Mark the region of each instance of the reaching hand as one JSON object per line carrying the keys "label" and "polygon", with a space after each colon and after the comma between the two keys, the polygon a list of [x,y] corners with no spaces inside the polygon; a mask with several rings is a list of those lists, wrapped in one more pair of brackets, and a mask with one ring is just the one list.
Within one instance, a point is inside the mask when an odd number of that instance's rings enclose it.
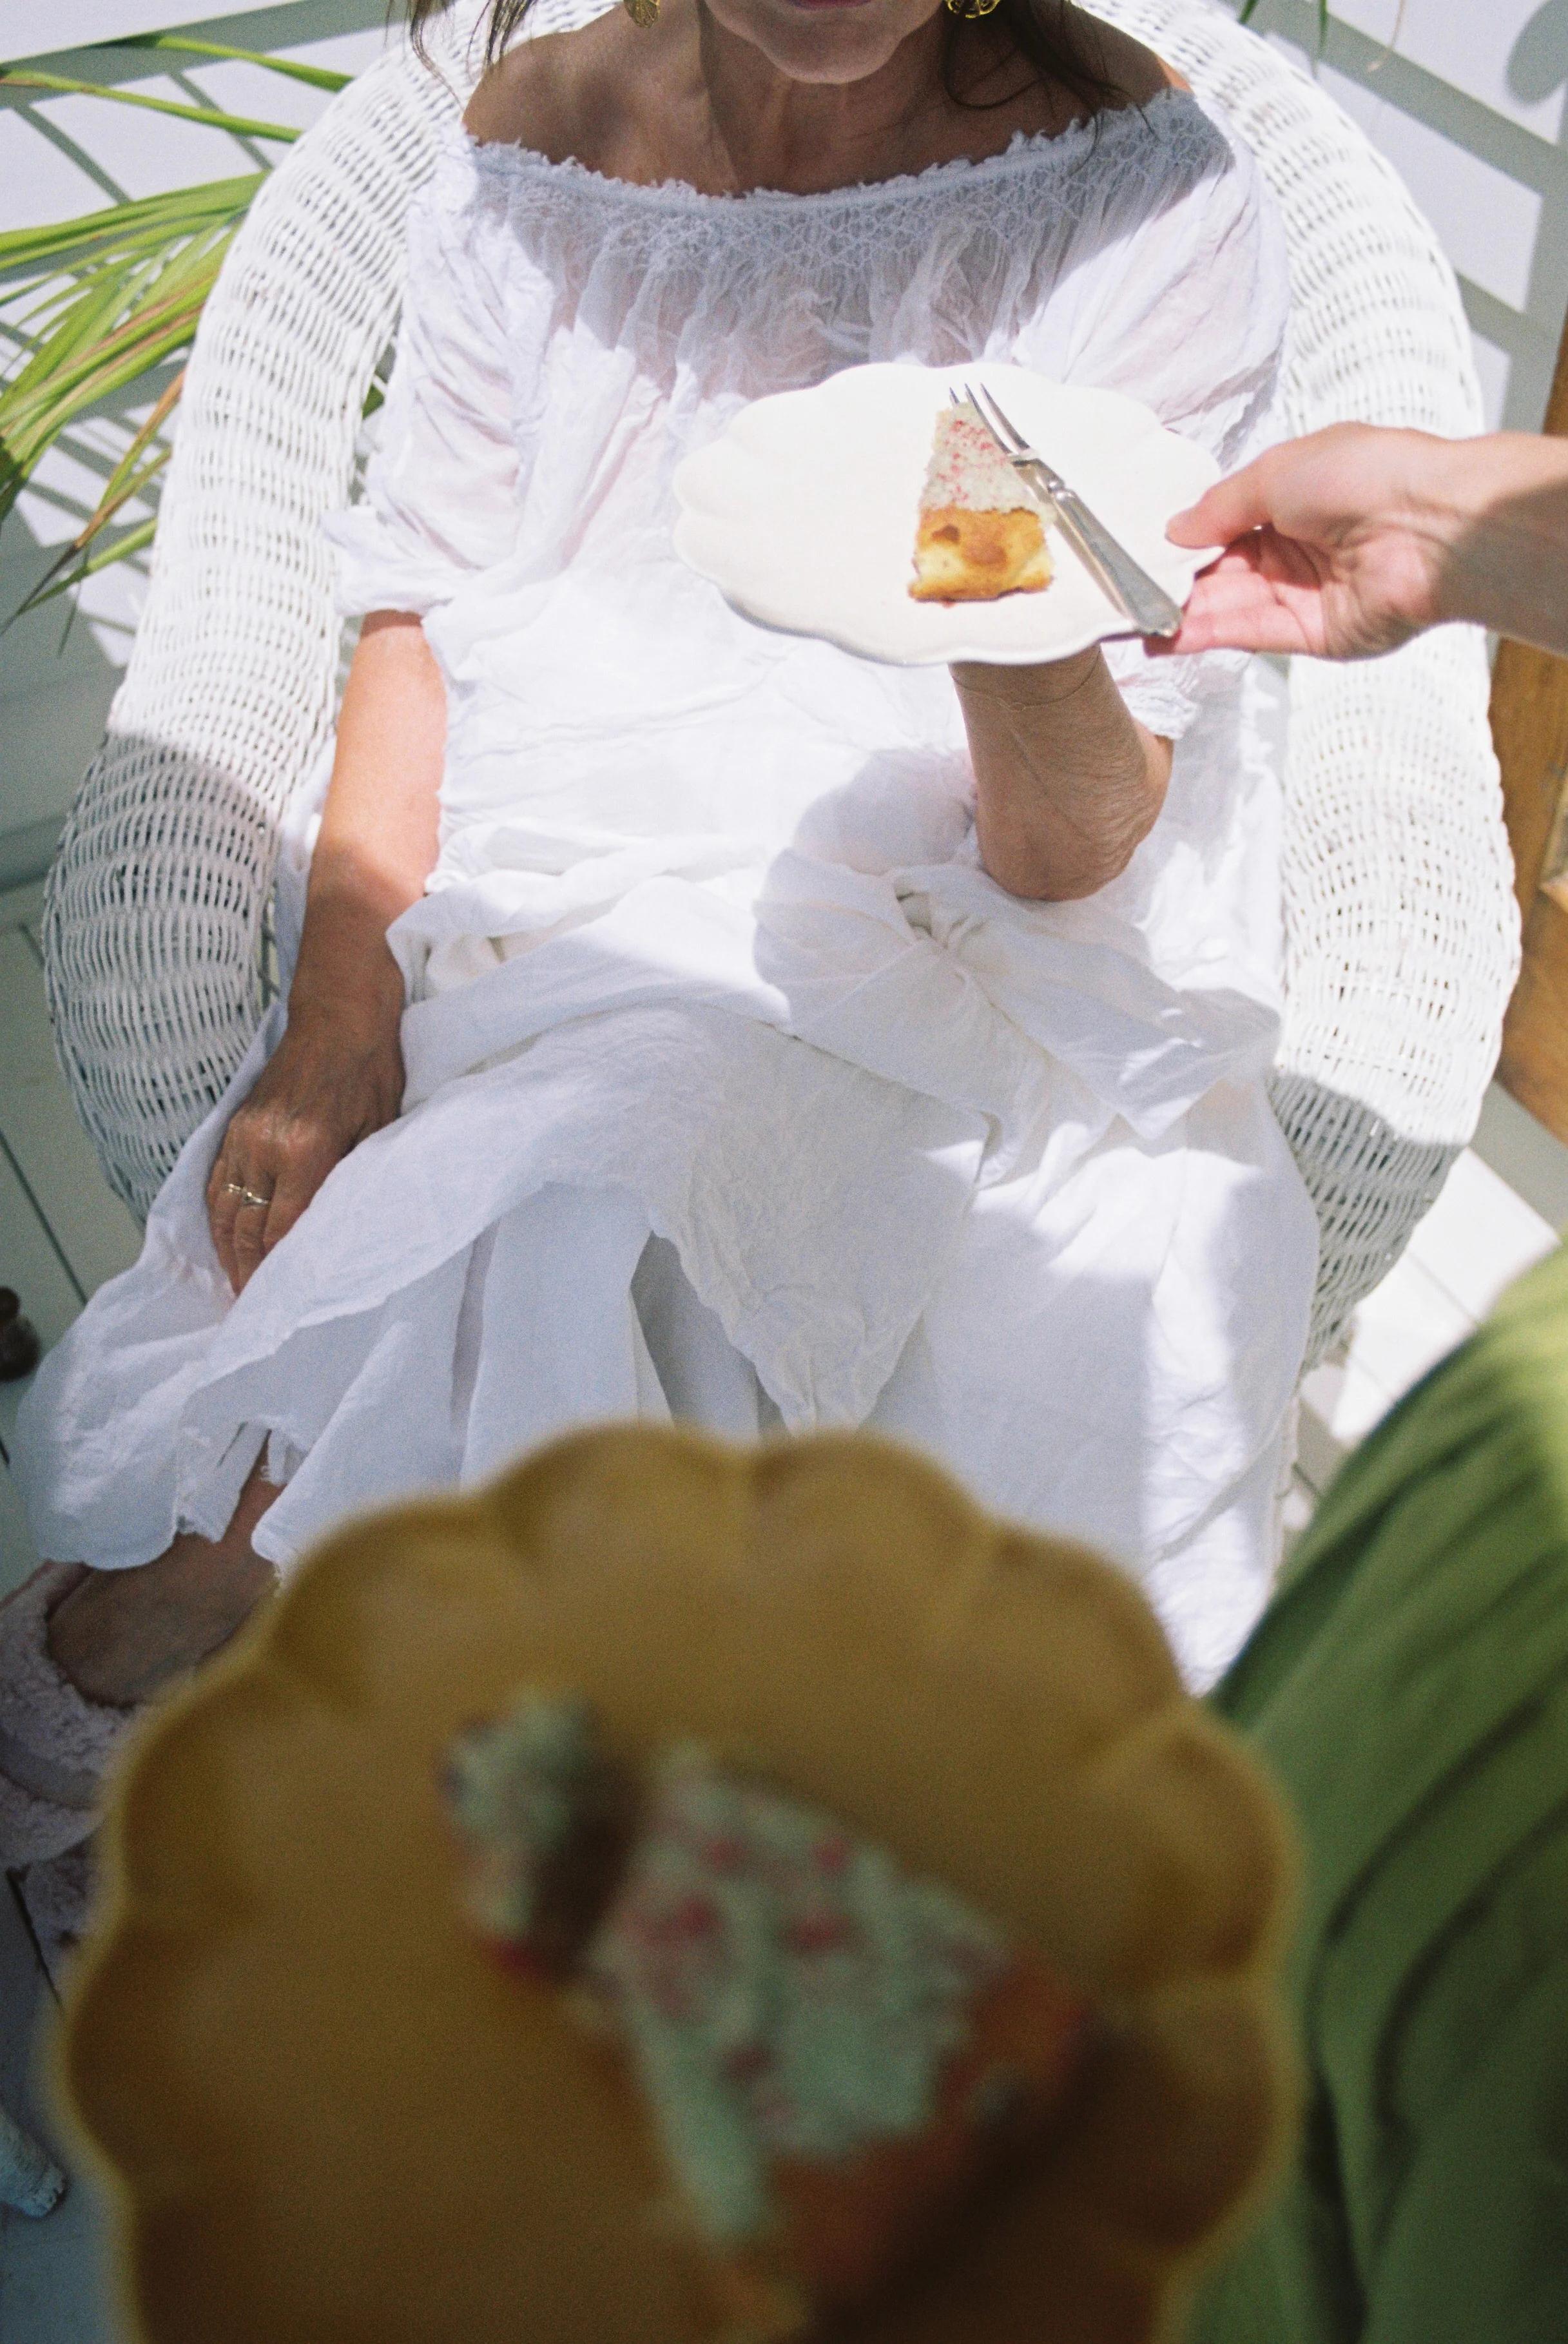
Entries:
{"label": "reaching hand", "polygon": [[1354,660],[1387,652],[1444,615],[1439,601],[1449,549],[1429,477],[1446,445],[1421,434],[1342,424],[1271,450],[1172,520],[1167,532],[1174,543],[1196,548],[1218,543],[1229,549],[1196,581],[1179,634],[1149,650],[1177,653],[1227,648]]}
{"label": "reaching hand", "polygon": [[404,1083],[398,1023],[384,1017],[361,1036],[337,1025],[305,1018],[292,1022],[258,1083],[228,1127],[207,1185],[207,1206],[215,1248],[234,1290],[240,1291],[264,1258],[298,1218],[337,1163],[362,1139],[394,1118]]}

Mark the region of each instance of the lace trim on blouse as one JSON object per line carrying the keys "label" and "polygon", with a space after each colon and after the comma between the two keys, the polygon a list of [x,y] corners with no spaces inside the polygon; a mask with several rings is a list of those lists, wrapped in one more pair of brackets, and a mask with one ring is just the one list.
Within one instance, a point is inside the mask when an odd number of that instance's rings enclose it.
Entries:
{"label": "lace trim on blouse", "polygon": [[929,165],[917,172],[813,192],[759,187],[733,193],[710,193],[677,178],[647,184],[612,177],[572,157],[555,159],[517,142],[476,141],[460,122],[452,135],[457,151],[482,176],[501,180],[534,176],[554,177],[606,202],[634,202],[674,210],[704,207],[762,209],[919,200],[958,186],[968,193],[978,182],[1013,177],[1049,166],[1076,167],[1087,155],[1103,156],[1107,138],[1125,136],[1125,125],[1166,138],[1167,126],[1175,121],[1179,135],[1166,143],[1180,146],[1182,128],[1194,159],[1224,151],[1224,138],[1189,91],[1169,86],[1143,105],[1112,109],[1057,133],[1017,131],[1005,149],[986,157],[957,157]]}

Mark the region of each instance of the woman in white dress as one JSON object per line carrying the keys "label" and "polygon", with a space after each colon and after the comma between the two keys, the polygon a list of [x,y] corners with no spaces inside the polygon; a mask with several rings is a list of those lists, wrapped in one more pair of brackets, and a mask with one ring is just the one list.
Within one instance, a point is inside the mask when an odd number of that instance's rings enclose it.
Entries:
{"label": "woman in white dress", "polygon": [[[672,552],[673,469],[748,400],[863,361],[1007,360],[1137,394],[1229,464],[1265,434],[1288,296],[1280,233],[1250,159],[1147,51],[1046,0],[682,0],[519,43],[491,69],[410,217],[410,275],[394,379],[363,504],[331,520],[345,611],[364,614],[299,920],[287,884],[279,906],[293,987],[155,1205],[140,1263],[100,1293],[46,1364],[26,1408],[20,1471],[46,1571],[5,1622],[34,1704],[0,1713],[0,1829],[44,1828],[47,1692],[65,1704],[82,1776],[124,1708],[222,1642],[271,1577],[353,1509],[489,1475],[533,1442],[587,1419],[669,1414],[731,1434],[867,1423],[934,1453],[995,1508],[1092,1541],[1140,1575],[1199,1681],[1235,1650],[1266,1592],[1277,1478],[1315,1267],[1314,1220],[1263,1091],[1278,1031],[1280,931],[1277,785],[1245,728],[1237,662],[1148,659],[1130,642],[1037,668],[889,669],[744,623]],[[521,10],[505,0],[491,15],[497,55]]]}

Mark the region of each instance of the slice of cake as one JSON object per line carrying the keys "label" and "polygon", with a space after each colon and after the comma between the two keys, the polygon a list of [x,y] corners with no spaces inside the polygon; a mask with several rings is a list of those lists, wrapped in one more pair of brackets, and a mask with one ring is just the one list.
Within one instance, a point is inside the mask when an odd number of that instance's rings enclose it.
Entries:
{"label": "slice of cake", "polygon": [[639,1778],[604,1755],[587,1704],[573,1697],[526,1695],[511,1715],[465,1735],[448,1756],[448,1800],[466,1855],[465,1901],[470,1916],[504,1960],[563,1992],[563,2006],[608,2039],[641,2098],[721,2331],[735,2344],[806,2339],[880,2301],[993,2184],[1037,2156],[1057,2131],[1095,2035],[1087,2004],[946,1886],[909,1874],[889,1854],[821,1812],[690,1745],[673,1745]]}
{"label": "slice of cake", "polygon": [[914,599],[946,602],[994,600],[1009,593],[1041,591],[1051,583],[1053,571],[1046,545],[1043,516],[970,401],[938,412],[932,453],[920,499],[913,580],[907,591]]}

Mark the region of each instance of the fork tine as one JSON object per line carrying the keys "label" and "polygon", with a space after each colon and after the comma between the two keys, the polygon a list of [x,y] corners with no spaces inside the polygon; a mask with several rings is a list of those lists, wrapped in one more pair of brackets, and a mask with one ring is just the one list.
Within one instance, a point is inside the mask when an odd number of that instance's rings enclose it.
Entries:
{"label": "fork tine", "polygon": [[1028,443],[999,406],[992,393],[982,386],[976,394],[977,405],[983,401],[980,410],[1014,453],[1024,451]]}
{"label": "fork tine", "polygon": [[982,387],[973,383],[966,383],[966,395],[975,413],[1004,455],[1010,455],[1015,451],[994,419],[991,410],[995,403]]}

